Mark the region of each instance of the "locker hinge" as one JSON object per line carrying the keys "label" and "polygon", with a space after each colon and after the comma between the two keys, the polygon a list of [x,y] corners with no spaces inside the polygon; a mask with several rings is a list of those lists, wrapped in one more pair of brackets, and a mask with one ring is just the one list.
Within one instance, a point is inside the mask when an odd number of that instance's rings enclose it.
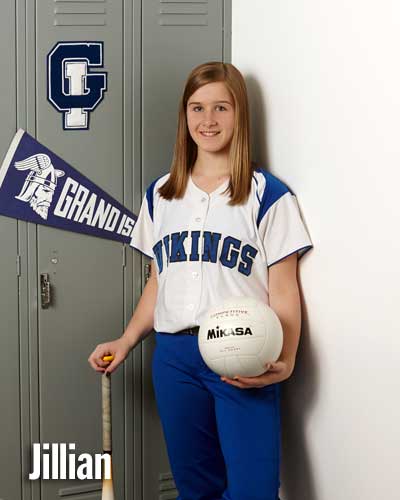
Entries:
{"label": "locker hinge", "polygon": [[123,245],[122,250],[122,267],[126,267],[126,247],[127,246]]}
{"label": "locker hinge", "polygon": [[16,266],[17,276],[20,277],[21,275],[21,257],[22,256],[18,255],[16,257]]}

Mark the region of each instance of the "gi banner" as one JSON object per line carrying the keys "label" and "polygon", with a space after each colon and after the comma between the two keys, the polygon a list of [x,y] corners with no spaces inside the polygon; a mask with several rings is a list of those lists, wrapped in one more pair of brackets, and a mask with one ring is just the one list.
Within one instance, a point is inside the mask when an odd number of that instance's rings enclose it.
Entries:
{"label": "gi banner", "polygon": [[0,214],[22,220],[119,241],[130,244],[131,232],[138,217],[51,151],[38,142],[22,129],[18,129],[0,169]]}

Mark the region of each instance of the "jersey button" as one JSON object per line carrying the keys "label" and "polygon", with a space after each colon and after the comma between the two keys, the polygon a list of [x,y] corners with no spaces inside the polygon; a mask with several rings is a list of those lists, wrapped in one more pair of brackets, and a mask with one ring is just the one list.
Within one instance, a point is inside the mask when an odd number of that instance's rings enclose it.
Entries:
{"label": "jersey button", "polygon": [[192,272],[192,275],[194,279],[197,279],[199,275],[199,273],[197,272]]}
{"label": "jersey button", "polygon": [[198,216],[195,220],[196,222],[200,222],[201,220],[200,216],[199,218]]}
{"label": "jersey button", "polygon": [[204,202],[208,199],[204,197],[202,199],[201,197],[201,202]]}
{"label": "jersey button", "polygon": [[194,306],[193,304],[188,304],[187,307],[188,310],[193,310]]}

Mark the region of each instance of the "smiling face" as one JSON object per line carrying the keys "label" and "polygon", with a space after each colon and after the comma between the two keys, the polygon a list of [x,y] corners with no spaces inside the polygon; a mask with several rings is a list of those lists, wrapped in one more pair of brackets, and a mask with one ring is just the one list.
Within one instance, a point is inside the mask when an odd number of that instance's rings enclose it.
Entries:
{"label": "smiling face", "polygon": [[193,93],[189,99],[187,104],[186,113],[188,128],[193,141],[197,144],[198,148],[211,153],[223,152],[228,151],[234,132],[234,121],[235,115],[234,102],[232,96],[223,82],[214,82],[202,86]]}

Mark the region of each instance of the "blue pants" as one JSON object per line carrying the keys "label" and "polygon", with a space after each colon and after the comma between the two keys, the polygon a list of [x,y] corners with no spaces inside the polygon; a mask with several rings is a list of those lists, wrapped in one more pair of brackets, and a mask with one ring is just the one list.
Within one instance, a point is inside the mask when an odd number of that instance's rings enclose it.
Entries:
{"label": "blue pants", "polygon": [[198,336],[155,332],[156,344],[152,361],[152,375],[156,401],[166,443],[171,469],[179,495],[177,500],[279,500],[281,440],[280,417],[280,384],[274,384],[260,388],[241,389],[220,380],[220,376],[208,368],[201,356],[198,346]]}

